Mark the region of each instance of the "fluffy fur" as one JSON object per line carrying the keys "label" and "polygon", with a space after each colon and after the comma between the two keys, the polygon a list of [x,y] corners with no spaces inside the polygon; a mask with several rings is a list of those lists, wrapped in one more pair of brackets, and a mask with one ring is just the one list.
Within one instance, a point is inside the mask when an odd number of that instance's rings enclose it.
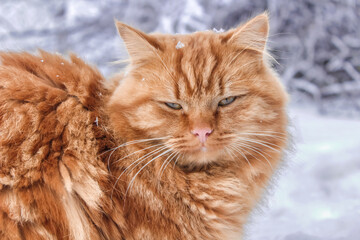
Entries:
{"label": "fluffy fur", "polygon": [[[223,33],[201,32],[185,35],[146,34],[118,22],[117,27],[129,53],[130,63],[126,71],[109,85],[97,71],[73,55],[69,62],[60,56],[42,52],[37,57],[26,53],[1,53],[0,85],[0,239],[235,239],[242,235],[242,227],[280,160],[287,141],[285,104],[286,94],[267,61],[266,42],[268,31],[267,14],[262,14],[235,29]],[[194,133],[194,129],[210,129],[203,144]],[[219,101],[236,97],[232,103],[219,107]],[[182,109],[172,109],[165,103],[178,104]]]}

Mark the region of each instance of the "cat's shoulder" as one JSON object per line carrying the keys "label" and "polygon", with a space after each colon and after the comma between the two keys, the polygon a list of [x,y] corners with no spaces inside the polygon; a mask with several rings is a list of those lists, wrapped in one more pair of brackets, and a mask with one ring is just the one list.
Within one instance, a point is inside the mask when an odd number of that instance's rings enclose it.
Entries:
{"label": "cat's shoulder", "polygon": [[59,55],[40,51],[38,55],[34,55],[27,53],[0,53],[0,145],[0,189],[5,185],[11,186],[21,182],[25,185],[35,182],[39,179],[45,164],[56,164],[57,160],[68,153],[74,155],[78,154],[78,149],[88,149],[91,153],[91,157],[96,154],[96,145],[95,138],[92,128],[97,118],[103,99],[107,92],[102,83],[104,79],[97,69],[88,65],[74,55],[70,55],[69,60]]}
{"label": "cat's shoulder", "polygon": [[0,101],[18,101],[33,102],[46,101],[46,95],[58,95],[58,97],[72,96],[78,98],[81,103],[87,108],[92,109],[97,105],[101,96],[105,91],[103,86],[104,78],[96,68],[87,64],[75,55],[70,53],[69,60],[58,54],[53,54],[40,50],[37,55],[24,52],[19,53],[15,52],[0,52]]}

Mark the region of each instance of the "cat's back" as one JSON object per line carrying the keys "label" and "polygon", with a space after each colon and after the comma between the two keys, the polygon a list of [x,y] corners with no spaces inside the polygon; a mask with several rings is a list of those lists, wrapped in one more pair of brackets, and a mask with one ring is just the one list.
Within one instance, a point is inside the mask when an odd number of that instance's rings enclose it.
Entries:
{"label": "cat's back", "polygon": [[41,51],[38,57],[27,53],[1,53],[0,78],[0,153],[1,173],[6,179],[0,181],[2,185],[24,184],[19,183],[20,177],[24,180],[35,181],[41,176],[31,173],[32,170],[37,171],[42,160],[60,156],[49,156],[50,152],[63,154],[64,146],[71,143],[70,139],[75,139],[86,132],[85,128],[91,126],[90,121],[94,122],[97,119],[90,119],[96,109],[101,97],[102,89],[101,82],[103,78],[100,73],[87,65],[81,60],[74,56],[68,61],[62,57],[55,54],[51,54]]}
{"label": "cat's back", "polygon": [[[21,239],[21,236],[28,236],[32,239],[49,239],[64,236],[80,239],[87,239],[92,235],[96,238],[92,229],[89,224],[96,220],[89,220],[85,213],[99,207],[103,195],[100,184],[106,179],[106,168],[98,158],[98,145],[96,133],[98,109],[106,92],[102,84],[103,78],[99,72],[86,64],[75,56],[67,60],[56,54],[51,54],[41,51],[38,56],[25,53],[0,53],[1,60],[0,71],[0,239]],[[84,205],[80,206],[80,200]]]}

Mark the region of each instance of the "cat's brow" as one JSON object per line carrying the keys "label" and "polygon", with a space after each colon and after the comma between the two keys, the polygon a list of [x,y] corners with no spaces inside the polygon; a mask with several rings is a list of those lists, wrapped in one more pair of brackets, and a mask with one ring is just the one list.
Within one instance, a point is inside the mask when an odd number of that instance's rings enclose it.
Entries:
{"label": "cat's brow", "polygon": [[[213,47],[211,42],[207,41],[202,47],[195,47],[191,48],[191,44],[188,48],[189,51],[184,53],[180,52],[176,55],[175,62],[175,70],[179,77],[178,82],[174,84],[174,94],[177,98],[181,98],[183,94],[187,97],[191,97],[198,96],[202,94],[217,91],[223,94],[225,87],[224,89],[223,79],[217,71],[221,66],[220,61],[220,57],[215,48]],[[196,46],[199,44],[194,44],[192,45]]]}

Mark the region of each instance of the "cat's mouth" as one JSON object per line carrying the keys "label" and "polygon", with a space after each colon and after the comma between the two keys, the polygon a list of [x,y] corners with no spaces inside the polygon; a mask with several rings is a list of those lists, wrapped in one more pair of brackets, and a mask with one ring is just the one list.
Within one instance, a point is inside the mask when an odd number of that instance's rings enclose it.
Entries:
{"label": "cat's mouth", "polygon": [[171,139],[168,143],[168,146],[172,149],[179,152],[186,154],[191,154],[204,153],[208,152],[209,153],[213,153],[218,151],[222,151],[227,145],[231,143],[232,142],[228,139],[209,139],[209,140],[205,142],[201,142],[196,139],[173,139],[175,143],[175,145]]}
{"label": "cat's mouth", "polygon": [[217,145],[209,144],[202,144],[199,146],[197,146],[192,149],[189,149],[188,152],[191,153],[197,153],[214,152],[222,150],[224,148],[223,144],[215,144]]}
{"label": "cat's mouth", "polygon": [[207,151],[207,147],[203,145],[201,148],[201,150],[202,152],[206,152]]}
{"label": "cat's mouth", "polygon": [[181,165],[202,165],[207,164],[211,162],[215,162],[220,157],[224,155],[226,144],[222,143],[209,142],[203,143],[192,141],[187,142],[189,143],[178,146],[173,146],[171,147],[174,152],[178,152],[181,156],[178,162]]}
{"label": "cat's mouth", "polygon": [[214,151],[219,150],[220,147],[217,146],[217,147],[212,144],[198,143],[194,143],[196,144],[189,144],[185,146],[175,146],[172,148],[176,151],[183,152],[181,153],[187,154],[191,154],[203,152],[210,152]]}
{"label": "cat's mouth", "polygon": [[203,143],[199,143],[201,144],[194,144],[193,146],[189,146],[187,149],[183,149],[184,152],[194,153],[199,152],[207,152],[212,150],[211,146],[208,146],[210,145]]}
{"label": "cat's mouth", "polygon": [[171,137],[166,141],[166,145],[174,154],[178,154],[180,156],[177,162],[181,165],[205,165],[209,163],[213,163],[219,160],[232,159],[229,153],[229,149],[235,140],[233,135],[224,133],[222,134],[215,134],[210,136],[204,141],[192,135],[184,135],[177,137]]}

